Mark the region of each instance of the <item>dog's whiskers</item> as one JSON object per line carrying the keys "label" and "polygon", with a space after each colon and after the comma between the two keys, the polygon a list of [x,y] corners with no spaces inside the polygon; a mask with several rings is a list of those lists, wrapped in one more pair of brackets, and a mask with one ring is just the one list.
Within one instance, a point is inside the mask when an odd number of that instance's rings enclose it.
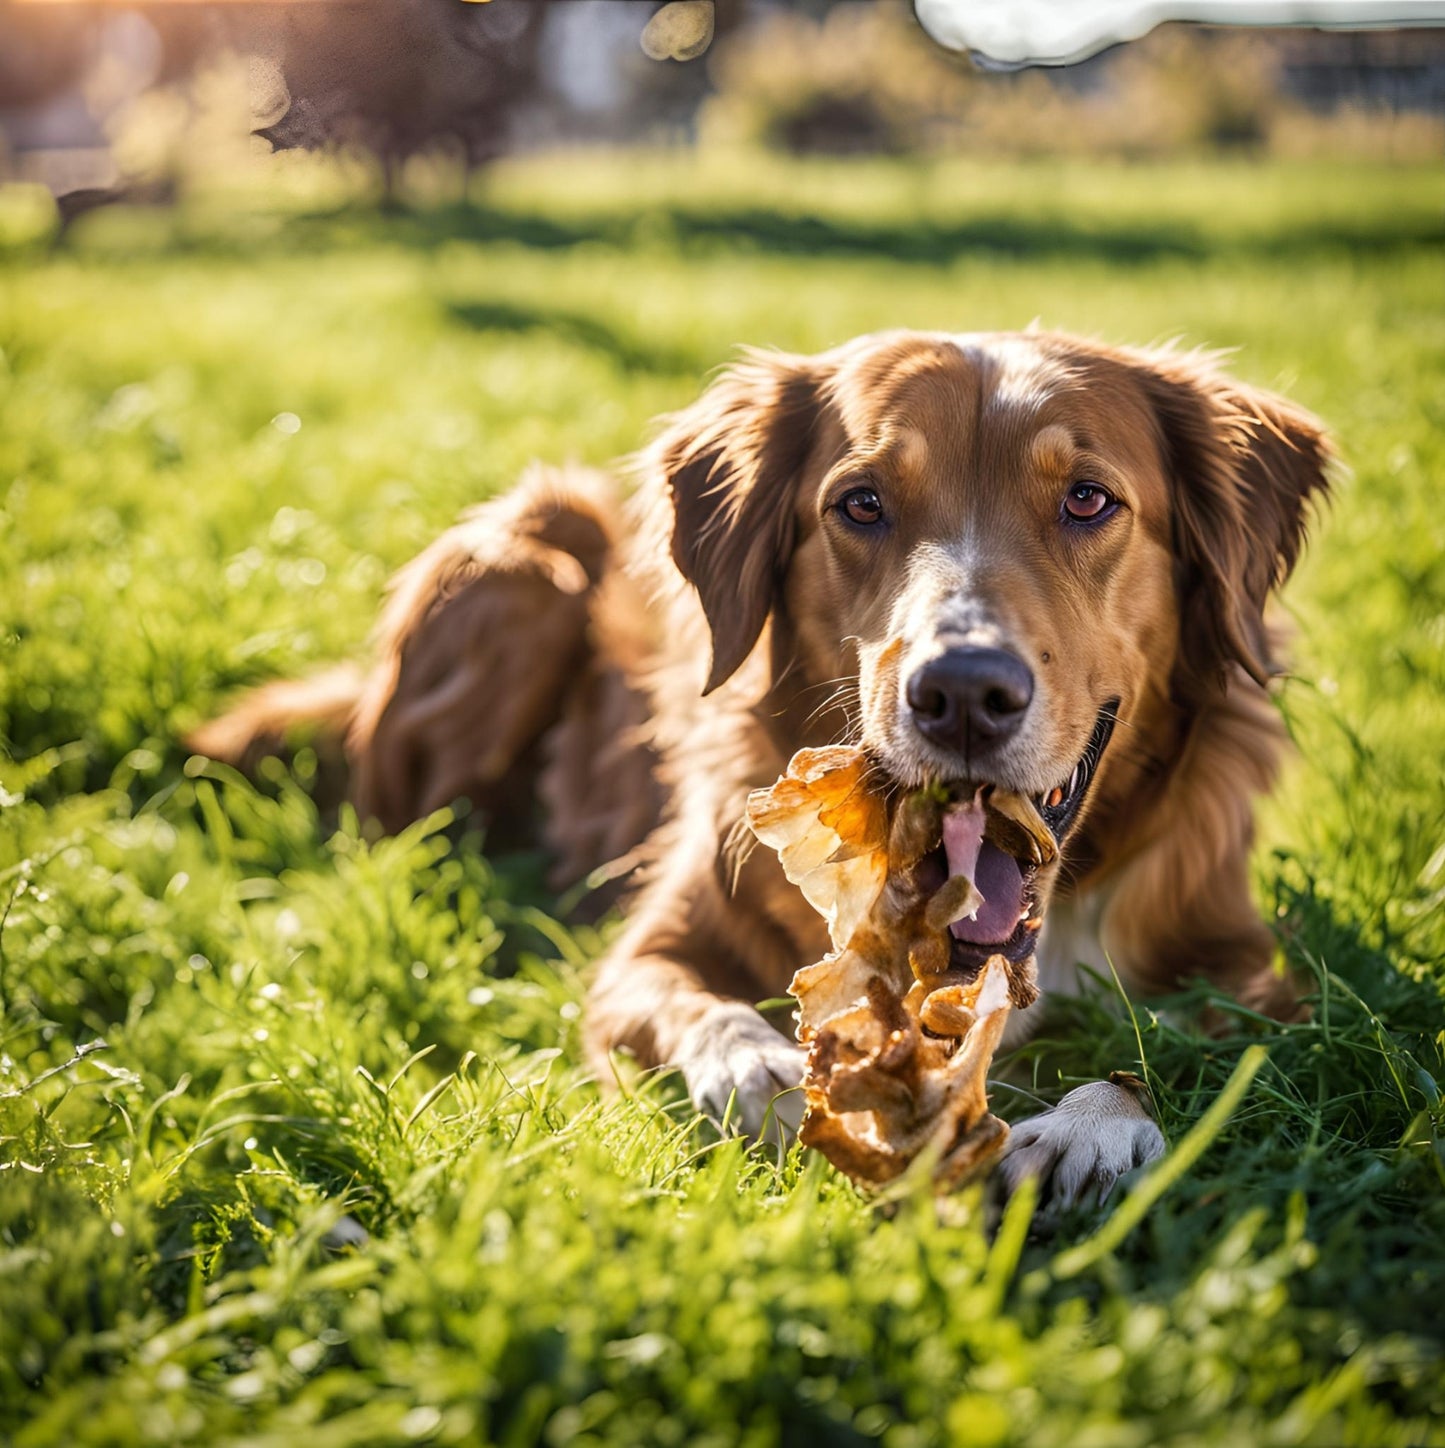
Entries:
{"label": "dog's whiskers", "polygon": [[724,839],[720,853],[722,859],[728,864],[728,895],[735,895],[742,869],[759,843],[744,815],[735,821]]}
{"label": "dog's whiskers", "polygon": [[832,709],[841,708],[848,721],[848,729],[851,733],[854,727],[852,710],[858,706],[856,681],[845,681],[811,711],[804,720],[805,727],[817,722],[820,717]]}
{"label": "dog's whiskers", "polygon": [[1137,727],[1132,720],[1115,711],[1108,715],[1116,727],[1122,726],[1128,729],[1134,729]]}

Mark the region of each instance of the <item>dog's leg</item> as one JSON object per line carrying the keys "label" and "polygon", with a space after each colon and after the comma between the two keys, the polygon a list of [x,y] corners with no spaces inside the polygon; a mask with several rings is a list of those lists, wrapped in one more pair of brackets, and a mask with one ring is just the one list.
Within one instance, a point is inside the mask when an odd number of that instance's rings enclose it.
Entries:
{"label": "dog's leg", "polygon": [[725,1119],[748,1135],[787,1140],[799,1127],[803,1111],[801,1086],[806,1058],[800,1048],[768,1024],[751,1004],[715,993],[695,967],[662,953],[632,952],[624,944],[601,963],[587,1007],[588,1050],[602,1082],[610,1077],[609,1053],[616,1048],[627,1050],[646,1066],[673,1066],[681,1072],[695,1107],[717,1122]]}
{"label": "dog's leg", "polygon": [[569,689],[561,718],[543,740],[543,762],[536,793],[544,809],[543,837],[553,862],[548,882],[560,891],[586,878],[601,865],[610,880],[590,879],[589,911],[605,907],[615,899],[616,886],[639,860],[639,847],[659,821],[664,804],[647,698],[640,684],[655,647],[649,635],[651,617],[645,601],[627,575],[614,570],[596,591],[590,610],[590,656]]}
{"label": "dog's leg", "polygon": [[[1100,1201],[1107,1197],[1119,1175],[1159,1155],[1163,1140],[1137,1094],[1114,1082],[1093,1082],[1070,1091],[1055,1107],[1014,1126],[998,1173],[1006,1192],[1012,1194],[1026,1177],[1038,1182],[1041,1203],[1063,1210],[1092,1194]],[[1077,996],[1082,988],[1081,965],[1106,978],[1110,970],[1100,938],[1100,925],[1107,898],[1093,892],[1059,898],[1050,907],[1038,945],[1036,963],[1041,999],[1028,1009],[1011,1014],[1002,1047],[1008,1051],[1027,1041],[1039,1026],[1048,998]]]}
{"label": "dog's leg", "polygon": [[[1199,849],[1198,832],[1169,835],[1131,862],[1105,890],[1054,902],[1039,947],[1039,982],[1047,994],[1076,994],[1079,987],[1078,961],[1107,978],[1111,964],[1130,993],[1150,994],[1179,989],[1201,978],[1211,980],[1250,1008],[1288,1020],[1302,1012],[1293,982],[1273,968],[1274,941],[1252,901],[1247,874],[1248,819],[1242,813],[1232,840],[1219,825],[1215,833],[1233,845],[1208,866],[1180,859],[1181,852]],[[1026,1176],[1038,1179],[1052,1205],[1064,1209],[1092,1193],[1102,1202],[1120,1175],[1161,1155],[1165,1144],[1139,1093],[1116,1081],[1085,1084],[1065,1096],[1054,1108],[1015,1126],[1000,1172],[1006,1189],[1012,1192]],[[1019,1020],[1020,1036],[1005,1040],[1010,1047],[1031,1032],[1035,1019]],[[1189,894],[1182,893],[1180,881],[1191,881]]]}
{"label": "dog's leg", "polygon": [[786,1142],[799,1130],[804,1110],[802,1083],[807,1055],[767,1023],[753,1007],[743,1002],[720,1000],[703,1012],[677,1043],[676,1057],[694,1105],[714,1120],[722,1120],[732,1104],[738,1126],[747,1135],[771,1134]]}
{"label": "dog's leg", "polygon": [[271,681],[248,692],[225,714],[204,723],[185,736],[184,744],[197,754],[227,763],[246,774],[254,774],[267,756],[289,757],[303,742],[313,747],[318,767],[311,793],[319,810],[330,814],[347,797],[350,773],[343,742],[367,686],[367,673],[357,665],[344,662],[304,679]]}
{"label": "dog's leg", "polygon": [[635,671],[647,648],[645,613],[617,569],[616,519],[621,506],[610,478],[583,470],[534,467],[511,491],[469,513],[396,575],[376,633],[376,661],[369,671],[346,666],[310,681],[266,684],[190,737],[191,747],[245,769],[266,753],[283,752],[292,730],[304,729],[339,757],[344,735],[346,791],[360,815],[393,832],[460,798],[471,799],[487,826],[490,846],[537,843],[536,804],[539,797],[551,816],[539,830],[554,859],[552,884],[563,889],[637,846],[655,822],[661,804]]}
{"label": "dog's leg", "polygon": [[533,748],[563,713],[569,689],[590,661],[589,609],[612,552],[607,480],[597,475],[535,468],[510,492],[472,511],[396,575],[378,627],[377,660],[347,737],[353,769],[352,795],[359,812],[393,831],[460,797],[468,797],[502,826],[526,818],[537,765]]}
{"label": "dog's leg", "polygon": [[[1142,1090],[1129,1085],[1130,1078],[1120,1075],[1109,1081],[1091,1082],[1068,1093],[1052,1108],[1014,1126],[998,1173],[1006,1193],[1012,1194],[1026,1178],[1037,1182],[1042,1207],[1059,1212],[1089,1200],[1102,1204],[1121,1175],[1158,1157],[1164,1149],[1163,1137],[1144,1104]],[[1056,900],[1050,909],[1038,947],[1037,972],[1043,998],[1027,1011],[1013,1013],[1003,1045],[1006,1050],[1023,1043],[1037,1028],[1048,997],[1077,996],[1082,988],[1081,966],[1106,979],[1110,969],[1100,932],[1110,896],[1093,891]]]}

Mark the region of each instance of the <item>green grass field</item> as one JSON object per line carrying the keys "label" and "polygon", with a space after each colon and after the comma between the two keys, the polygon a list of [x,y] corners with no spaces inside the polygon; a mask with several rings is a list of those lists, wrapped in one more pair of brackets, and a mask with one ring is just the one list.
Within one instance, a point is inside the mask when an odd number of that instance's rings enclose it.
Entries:
{"label": "green grass field", "polygon": [[[354,201],[93,216],[56,249],[12,237],[0,277],[0,1439],[17,1445],[526,1443],[1236,1444],[1445,1444],[1445,427],[1445,193],[1437,171],[1331,168],[712,164],[690,157],[518,162],[489,176],[481,201],[381,215]],[[580,1065],[578,1023],[588,964],[607,934],[557,926],[529,860],[495,861],[440,820],[377,844],[317,821],[304,757],[256,786],[186,756],[179,737],[240,687],[360,649],[387,574],[467,504],[506,486],[532,456],[603,462],[632,448],[741,341],[812,350],[874,327],[1013,328],[1034,319],[1123,342],[1180,338],[1234,349],[1240,375],[1288,391],[1335,427],[1349,469],[1287,596],[1298,666],[1279,694],[1300,755],[1263,815],[1255,883],[1289,960],[1315,981],[1314,1020],[1284,1029],[1236,1012],[1223,1039],[1191,1032],[1187,1000],[1129,1017],[1108,985],[1058,1009],[995,1099],[1013,1117],[1113,1068],[1146,1071],[1174,1152],[1106,1210],[1031,1236],[1018,1209],[986,1232],[976,1196],[878,1215],[820,1161],[718,1141],[665,1080],[605,1102]]]}

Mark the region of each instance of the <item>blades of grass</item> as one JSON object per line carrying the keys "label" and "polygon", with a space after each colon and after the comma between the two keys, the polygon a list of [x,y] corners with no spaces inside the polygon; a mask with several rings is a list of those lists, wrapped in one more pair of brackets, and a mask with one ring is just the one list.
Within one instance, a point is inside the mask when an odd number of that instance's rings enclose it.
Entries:
{"label": "blades of grass", "polygon": [[276,1311],[278,1304],[275,1294],[265,1291],[255,1291],[242,1296],[225,1299],[160,1331],[139,1345],[137,1357],[144,1364],[160,1363],[204,1337],[226,1330],[234,1331],[264,1321]]}
{"label": "blades of grass", "polygon": [[388,1095],[393,1091],[401,1080],[406,1076],[413,1066],[433,1052],[436,1048],[437,1043],[433,1042],[421,1048],[412,1054],[402,1066],[395,1072],[386,1085],[385,1090]]}
{"label": "blades of grass", "polygon": [[256,1081],[247,1081],[219,1092],[210,1098],[203,1108],[197,1124],[197,1134],[207,1127],[211,1116],[217,1107],[239,1098],[269,1089],[286,1087],[287,1083],[281,1078],[271,1077]]}
{"label": "blades of grass", "polygon": [[[1106,958],[1113,985],[1128,1015],[1135,1039],[1141,1071],[1152,1097],[1157,1088],[1157,1080],[1149,1064],[1145,1050],[1137,1012],[1122,983],[1111,954],[1107,954]],[[1168,1140],[1163,1123],[1159,1121],[1159,1112],[1155,1106],[1155,1119],[1166,1139],[1166,1145]]]}
{"label": "blades of grass", "polygon": [[558,953],[558,957],[569,966],[580,969],[590,964],[586,953],[580,949],[565,927],[545,912],[535,907],[526,906],[509,910],[506,914],[515,922],[529,926],[548,941]]}
{"label": "blades of grass", "polygon": [[432,1086],[423,1096],[405,1120],[403,1130],[409,1130],[416,1122],[456,1080],[455,1074],[448,1074]]}
{"label": "blades of grass", "polygon": [[403,1133],[403,1127],[395,1104],[392,1100],[388,1089],[377,1080],[364,1065],[359,1064],[354,1067],[354,1074],[366,1082],[381,1116],[391,1131],[400,1139]]}
{"label": "blades of grass", "polygon": [[107,1042],[98,1038],[76,1048],[71,1058],[65,1062],[44,1071],[18,1088],[0,1092],[0,1100],[16,1099],[30,1092],[47,1080],[65,1073],[80,1063],[88,1056],[97,1051],[109,1049]]}
{"label": "blades of grass", "polygon": [[990,1317],[1000,1311],[1018,1266],[1033,1218],[1037,1197],[1037,1180],[1026,1176],[1009,1200],[988,1255],[982,1282],[983,1300]]}
{"label": "blades of grass", "polygon": [[208,779],[197,779],[193,786],[194,796],[219,860],[227,866],[236,862],[236,841],[229,817],[219,802],[214,785]]}
{"label": "blades of grass", "polygon": [[[83,740],[76,740],[65,744],[51,747],[26,760],[18,762],[6,759],[0,762],[0,790],[11,794],[15,797],[11,802],[17,802],[33,787],[47,778],[66,763],[87,758],[91,751],[91,746]],[[6,807],[8,802],[0,798],[0,807]]]}
{"label": "blades of grass", "polygon": [[324,1135],[326,1128],[334,1127],[337,1123],[335,1119],[322,1117],[308,1117],[275,1113],[249,1113],[230,1116],[210,1126],[190,1143],[167,1160],[158,1170],[163,1177],[174,1177],[192,1157],[239,1127],[259,1125],[278,1125],[300,1135],[305,1128],[314,1129],[317,1140]]}
{"label": "blades of grass", "polygon": [[183,1073],[174,1086],[158,1096],[142,1114],[139,1122],[140,1146],[149,1154],[151,1150],[150,1140],[155,1120],[159,1112],[167,1103],[182,1096],[189,1090],[192,1080],[190,1073]]}

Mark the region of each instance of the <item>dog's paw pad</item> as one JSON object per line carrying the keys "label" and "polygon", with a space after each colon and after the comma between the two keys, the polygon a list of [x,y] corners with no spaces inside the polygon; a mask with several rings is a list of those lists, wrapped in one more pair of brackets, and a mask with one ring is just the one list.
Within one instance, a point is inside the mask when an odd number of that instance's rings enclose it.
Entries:
{"label": "dog's paw pad", "polygon": [[1102,1205],[1121,1176],[1162,1156],[1165,1146],[1163,1135],[1134,1092],[1113,1083],[1098,1081],[1069,1092],[1054,1108],[1015,1126],[999,1169],[1005,1190],[1011,1195],[1027,1179],[1038,1181],[1041,1197],[1052,1210],[1065,1210],[1092,1200]]}
{"label": "dog's paw pad", "polygon": [[725,1118],[745,1134],[756,1137],[770,1127],[786,1138],[797,1132],[803,1109],[801,1086],[806,1057],[803,1051],[766,1023],[752,1008],[739,1004],[712,1010],[689,1031],[679,1050],[679,1062],[693,1105],[716,1122]]}

